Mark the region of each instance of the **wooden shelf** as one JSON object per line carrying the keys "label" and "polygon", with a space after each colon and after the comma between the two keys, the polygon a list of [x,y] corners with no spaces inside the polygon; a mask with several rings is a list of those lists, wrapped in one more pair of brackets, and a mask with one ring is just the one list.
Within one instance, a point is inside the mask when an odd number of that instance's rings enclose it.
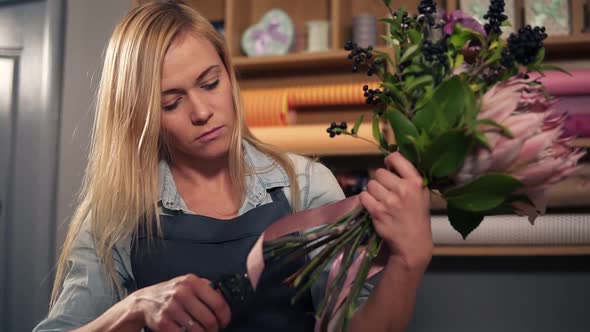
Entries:
{"label": "wooden shelf", "polygon": [[299,71],[297,70],[311,71],[315,69],[325,69],[327,67],[334,69],[352,65],[351,61],[347,58],[348,51],[340,50],[335,51],[321,52],[292,53],[285,55],[275,55],[250,57],[244,56],[233,57],[233,62],[234,66],[240,74],[267,71],[265,72],[288,71]]}
{"label": "wooden shelf", "polygon": [[[274,127],[256,127],[250,128],[254,135],[264,142],[275,145],[285,151],[311,156],[357,155],[378,155],[380,152],[374,145],[358,138],[342,135],[330,138],[326,131],[328,125],[294,125],[296,126]],[[371,123],[362,124],[359,130],[360,136],[368,140],[373,141]]]}
{"label": "wooden shelf", "polygon": [[590,54],[590,32],[585,34],[581,34],[569,36],[562,36],[550,37],[544,42],[547,53],[547,59],[572,58],[588,58],[588,54]]}
{"label": "wooden shelf", "polygon": [[[253,57],[241,56],[234,57],[232,60],[234,66],[240,75],[259,75],[267,73],[286,72],[293,72],[300,73],[305,72],[314,74],[329,71],[340,70],[344,73],[350,72],[352,65],[352,61],[347,58],[349,52],[342,49],[336,49],[331,51],[321,52],[309,52],[291,53],[284,55],[257,56]],[[375,50],[386,52],[387,48],[383,47],[379,47]]]}
{"label": "wooden shelf", "polygon": [[574,246],[435,246],[434,253],[435,256],[550,256],[573,255],[590,255],[590,245],[578,245]]}
{"label": "wooden shelf", "polygon": [[[307,155],[335,156],[336,155],[380,155],[379,150],[373,145],[360,139],[342,135],[332,139],[329,136],[326,132],[327,125],[323,124],[311,124],[307,125],[299,125],[279,127],[254,127],[250,128],[256,137],[267,143],[280,147],[287,151]],[[367,123],[362,125],[359,131],[364,138],[373,141],[371,124]],[[574,146],[590,148],[590,138],[582,138],[574,141]]]}
{"label": "wooden shelf", "polygon": [[573,145],[577,147],[588,148],[590,149],[590,138],[577,138],[573,143]]}

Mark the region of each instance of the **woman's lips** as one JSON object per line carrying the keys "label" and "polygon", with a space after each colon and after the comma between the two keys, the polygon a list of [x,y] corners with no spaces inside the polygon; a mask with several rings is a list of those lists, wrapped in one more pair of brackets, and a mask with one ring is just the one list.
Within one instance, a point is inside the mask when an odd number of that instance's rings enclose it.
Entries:
{"label": "woman's lips", "polygon": [[212,140],[216,138],[221,134],[221,130],[223,127],[224,126],[219,126],[199,136],[196,140],[203,142],[207,142]]}

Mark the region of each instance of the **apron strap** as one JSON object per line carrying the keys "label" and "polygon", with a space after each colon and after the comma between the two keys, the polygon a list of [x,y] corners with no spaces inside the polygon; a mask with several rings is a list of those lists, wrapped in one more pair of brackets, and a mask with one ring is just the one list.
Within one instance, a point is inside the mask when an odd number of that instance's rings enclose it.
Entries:
{"label": "apron strap", "polygon": [[275,187],[267,190],[267,191],[271,196],[273,202],[279,202],[284,201],[288,202],[288,201],[282,187]]}

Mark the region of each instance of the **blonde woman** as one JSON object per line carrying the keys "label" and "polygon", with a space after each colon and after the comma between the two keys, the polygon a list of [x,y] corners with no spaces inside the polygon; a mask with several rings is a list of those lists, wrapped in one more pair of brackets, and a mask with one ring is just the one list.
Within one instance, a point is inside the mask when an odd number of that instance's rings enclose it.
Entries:
{"label": "blonde woman", "polygon": [[[254,138],[244,123],[238,85],[223,42],[206,19],[185,4],[168,1],[149,3],[133,9],[117,27],[109,43],[99,90],[96,117],[91,149],[80,204],[74,217],[59,262],[48,316],[34,331],[138,331],[144,328],[156,331],[265,331],[311,331],[314,323],[313,313],[322,296],[325,280],[317,282],[311,293],[294,307],[289,304],[295,291],[283,285],[278,274],[264,277],[251,305],[240,315],[232,311],[221,293],[210,286],[210,281],[243,269],[247,253],[260,233],[271,223],[294,210],[309,209],[342,199],[344,195],[327,167],[302,157],[283,154]],[[429,220],[429,198],[419,175],[409,162],[398,154],[393,154],[384,161],[397,175],[381,168],[360,199],[374,218],[374,226],[387,244],[387,264],[376,287],[364,292],[364,305],[355,313],[350,327],[352,331],[402,331],[411,317],[416,290],[431,257],[432,243]]]}

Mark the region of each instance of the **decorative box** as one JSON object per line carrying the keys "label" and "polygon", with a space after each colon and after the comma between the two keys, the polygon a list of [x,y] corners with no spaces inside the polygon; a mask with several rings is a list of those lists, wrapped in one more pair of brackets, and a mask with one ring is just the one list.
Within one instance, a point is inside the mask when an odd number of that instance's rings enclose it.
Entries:
{"label": "decorative box", "polygon": [[533,26],[544,26],[546,29],[546,33],[551,36],[560,35],[570,35],[571,25],[570,5],[568,0],[524,0],[525,14],[525,24]]}

